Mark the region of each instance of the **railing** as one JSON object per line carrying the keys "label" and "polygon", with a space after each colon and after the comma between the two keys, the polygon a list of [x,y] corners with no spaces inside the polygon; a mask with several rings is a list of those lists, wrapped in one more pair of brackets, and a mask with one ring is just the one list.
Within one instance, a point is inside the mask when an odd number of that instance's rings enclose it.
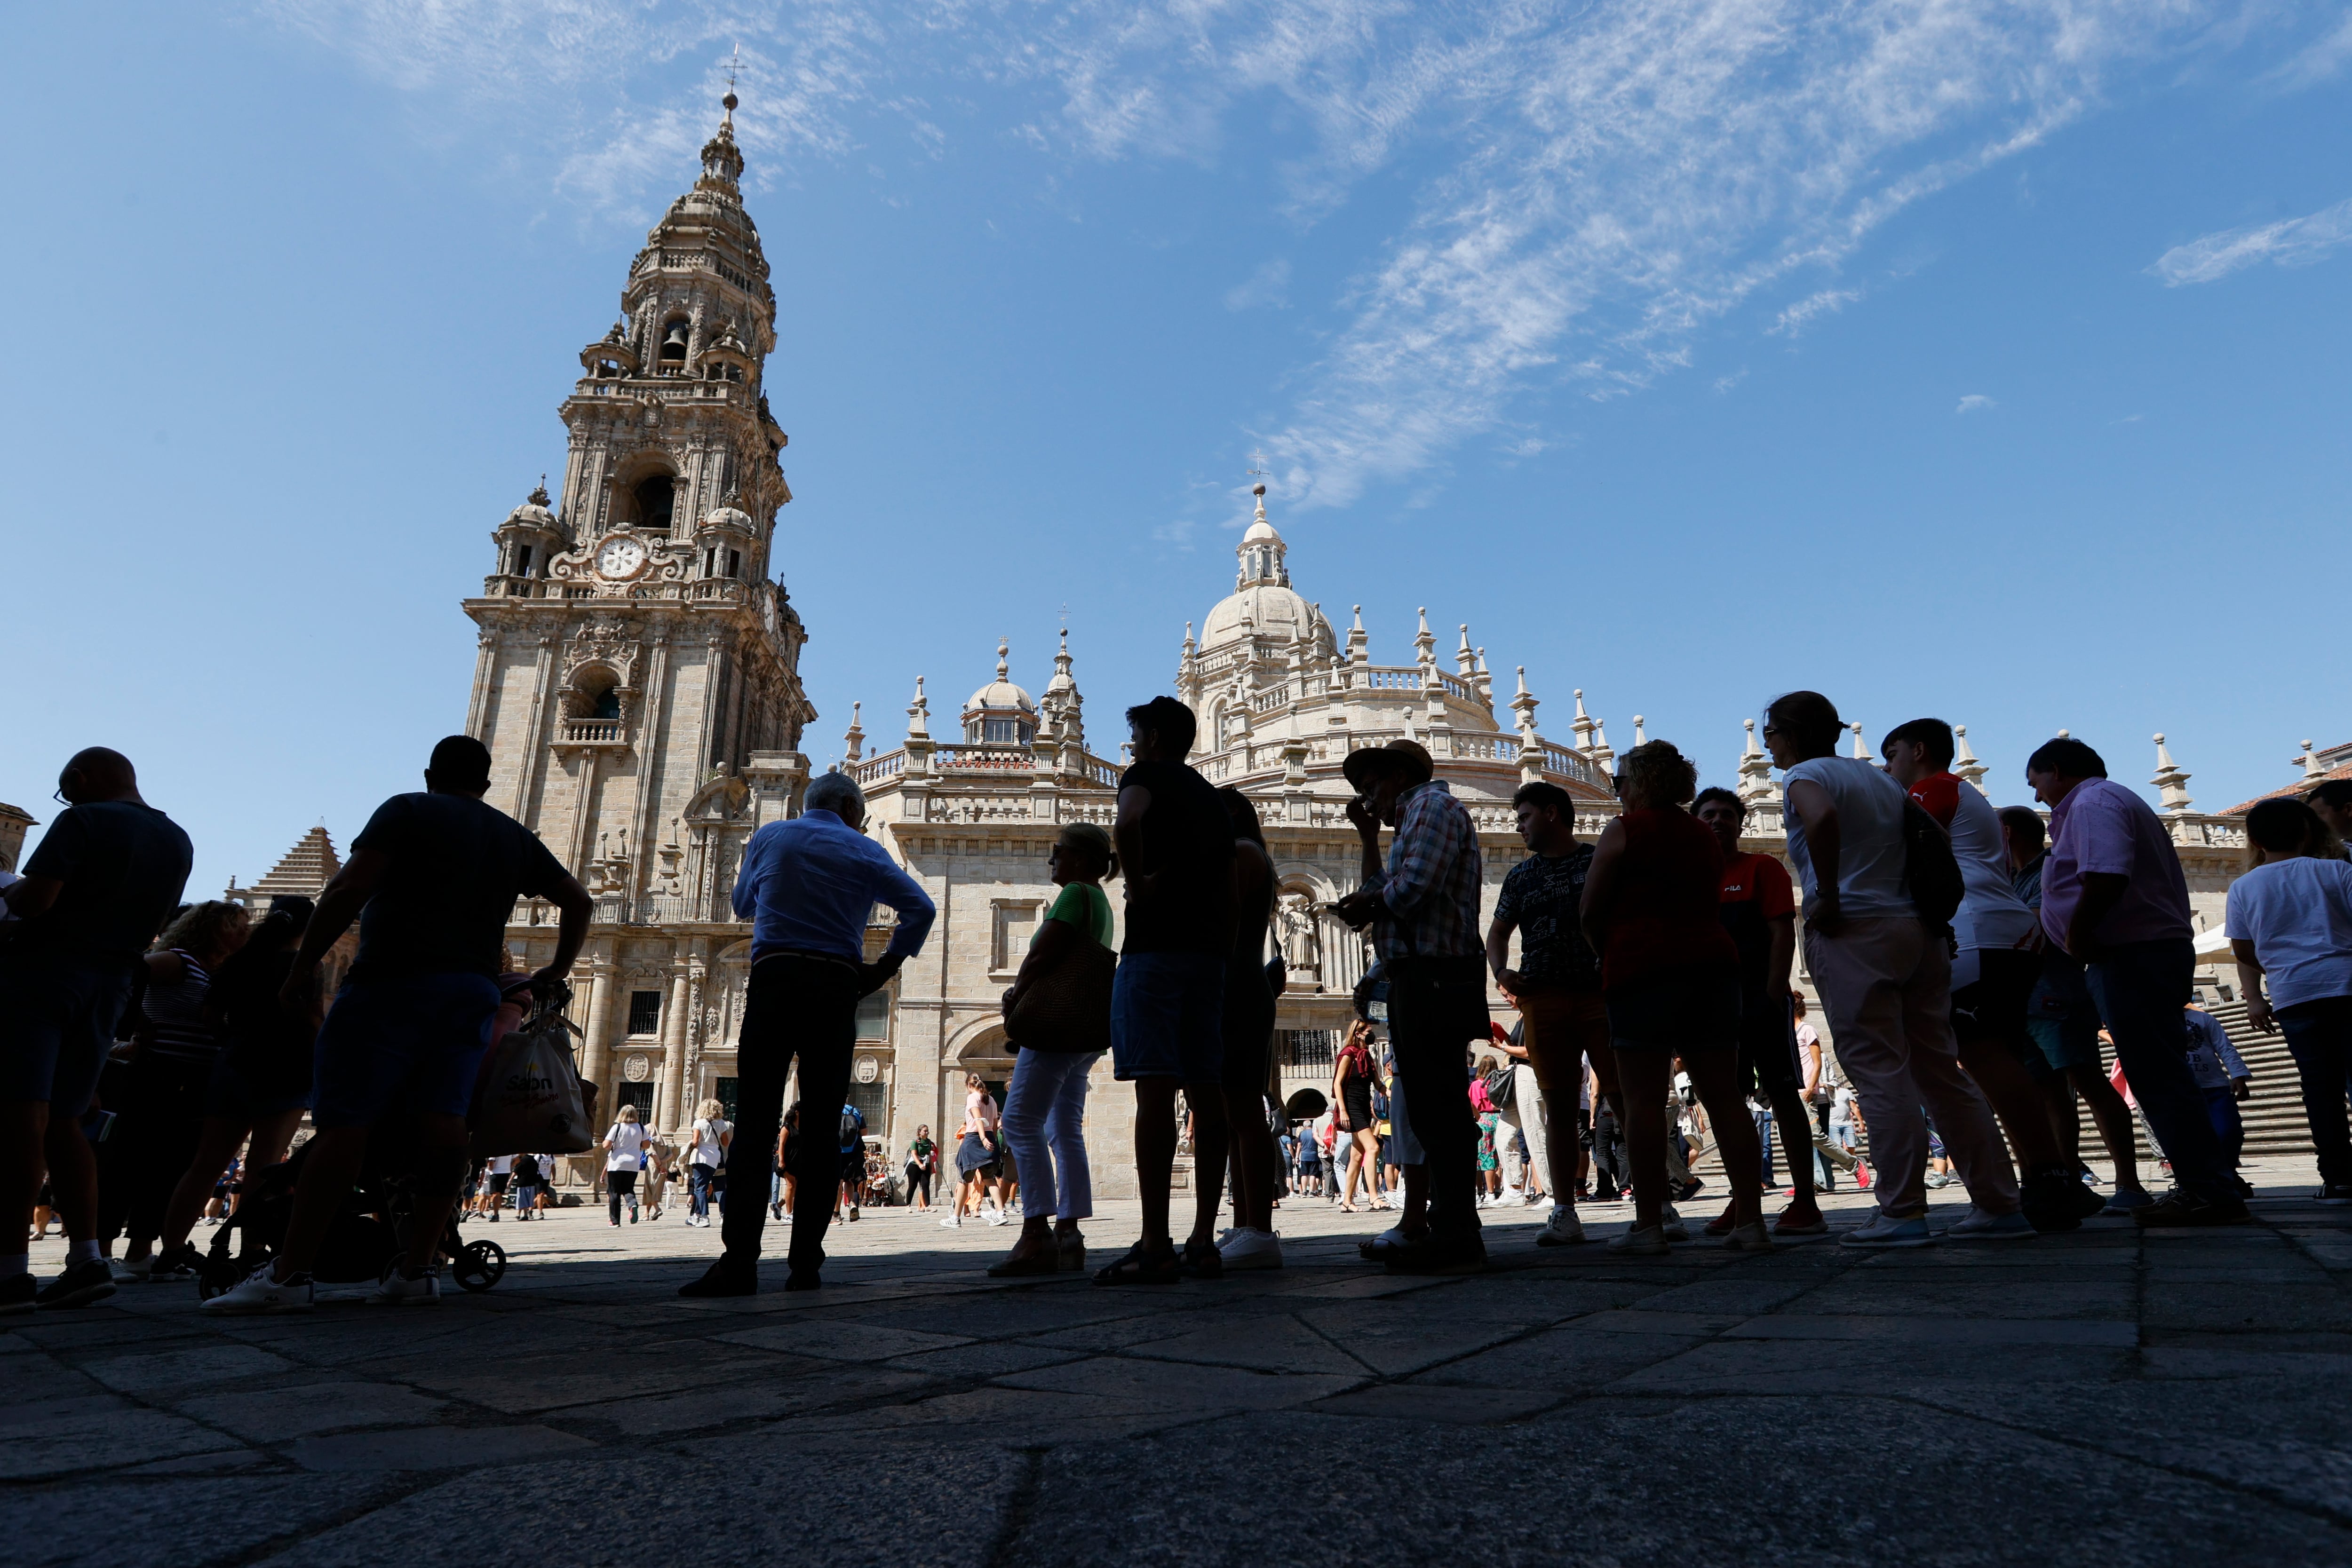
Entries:
{"label": "railing", "polygon": [[561,742],[570,744],[604,744],[620,742],[623,738],[621,720],[609,718],[578,718],[567,717],[562,720],[559,737]]}
{"label": "railing", "polygon": [[1304,1070],[1320,1069],[1328,1071],[1334,1068],[1339,1036],[1336,1030],[1281,1030],[1276,1031],[1276,1045],[1279,1067],[1286,1076]]}
{"label": "railing", "polygon": [[861,788],[868,787],[902,773],[905,763],[904,751],[892,751],[859,762],[852,768],[852,777]]}
{"label": "railing", "polygon": [[[625,894],[605,894],[594,895],[593,919],[595,924],[647,926],[675,925],[697,918],[687,898],[672,894],[651,894],[634,898]],[[549,918],[541,922],[536,913],[546,905],[532,904],[532,916],[525,924],[557,924],[553,910],[549,907]]]}
{"label": "railing", "polygon": [[740,580],[729,578],[709,578],[696,580],[690,583],[690,598],[695,601],[736,601],[743,597],[744,584]]}
{"label": "railing", "polygon": [[489,576],[485,580],[485,597],[502,598],[536,598],[541,596],[545,584],[539,579],[501,574]]}

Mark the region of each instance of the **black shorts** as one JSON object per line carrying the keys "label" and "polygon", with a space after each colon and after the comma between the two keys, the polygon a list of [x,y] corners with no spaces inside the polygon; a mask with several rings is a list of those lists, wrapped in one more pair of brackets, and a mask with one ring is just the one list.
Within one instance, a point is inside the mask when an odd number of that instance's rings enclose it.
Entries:
{"label": "black shorts", "polygon": [[1744,1011],[1738,1056],[1738,1073],[1742,1089],[1751,1089],[1768,1103],[1777,1103],[1783,1095],[1791,1098],[1801,1097],[1803,1079],[1801,1061],[1793,1031],[1793,1013],[1784,998],[1777,1008],[1768,1003],[1751,1007]]}
{"label": "black shorts", "polygon": [[2046,1060],[2027,1027],[2027,1007],[2044,968],[2042,956],[2016,949],[1976,949],[1979,970],[1978,979],[1951,992],[1951,1016],[1957,1040],[1963,1048],[1977,1041],[1998,1041],[2010,1048],[2028,1068],[2046,1070]]}
{"label": "black shorts", "polygon": [[1735,1046],[1741,1037],[1742,1012],[1740,982],[1735,970],[1671,970],[1632,983],[1611,988],[1604,996],[1612,1047],[1618,1050],[1660,1050],[1683,1052]]}
{"label": "black shorts", "polygon": [[492,1195],[501,1195],[507,1192],[510,1179],[510,1173],[490,1173],[487,1179],[487,1190]]}

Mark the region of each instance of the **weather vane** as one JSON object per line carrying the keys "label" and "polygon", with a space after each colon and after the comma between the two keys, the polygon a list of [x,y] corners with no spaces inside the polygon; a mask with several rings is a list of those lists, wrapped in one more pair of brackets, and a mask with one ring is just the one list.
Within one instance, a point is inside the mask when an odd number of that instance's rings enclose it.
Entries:
{"label": "weather vane", "polygon": [[730,73],[728,85],[730,93],[733,92],[736,85],[740,62],[740,42],[733,46],[730,60]]}
{"label": "weather vane", "polygon": [[1254,452],[1250,456],[1250,461],[1255,465],[1246,471],[1248,476],[1260,480],[1269,477],[1270,474],[1263,465],[1268,461],[1263,453]]}

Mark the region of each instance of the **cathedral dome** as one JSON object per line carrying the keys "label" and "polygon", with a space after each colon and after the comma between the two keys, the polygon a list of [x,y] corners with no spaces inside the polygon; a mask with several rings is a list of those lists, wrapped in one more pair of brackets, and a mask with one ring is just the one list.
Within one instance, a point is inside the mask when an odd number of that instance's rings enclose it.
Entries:
{"label": "cathedral dome", "polygon": [[1281,540],[1279,534],[1261,514],[1244,535],[1243,541],[1244,545],[1255,543],[1279,544]]}
{"label": "cathedral dome", "polygon": [[1204,623],[1201,644],[1205,650],[1247,635],[1264,635],[1286,642],[1298,635],[1311,642],[1330,639],[1331,632],[1327,619],[1293,589],[1277,583],[1257,582],[1242,588],[1214,606]]}
{"label": "cathedral dome", "polygon": [[543,484],[533,490],[526,501],[512,511],[506,521],[506,526],[548,532],[558,531],[557,520],[550,507],[550,498]]}
{"label": "cathedral dome", "polygon": [[721,505],[705,515],[701,526],[705,529],[726,530],[748,535],[754,531],[754,524],[751,517],[740,508],[730,505]]}
{"label": "cathedral dome", "polygon": [[1001,641],[995,679],[974,692],[964,706],[968,715],[982,710],[1015,710],[1034,714],[1035,703],[1025,689],[1009,680],[1009,643]]}

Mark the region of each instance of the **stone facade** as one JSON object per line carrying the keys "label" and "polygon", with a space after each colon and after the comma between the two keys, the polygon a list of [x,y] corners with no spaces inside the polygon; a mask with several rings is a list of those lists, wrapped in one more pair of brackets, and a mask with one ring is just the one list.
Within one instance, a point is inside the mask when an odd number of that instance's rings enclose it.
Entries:
{"label": "stone facade", "polygon": [[19,807],[0,802],[0,871],[16,872],[22,857],[23,841],[29,829],[37,824],[37,820]]}

